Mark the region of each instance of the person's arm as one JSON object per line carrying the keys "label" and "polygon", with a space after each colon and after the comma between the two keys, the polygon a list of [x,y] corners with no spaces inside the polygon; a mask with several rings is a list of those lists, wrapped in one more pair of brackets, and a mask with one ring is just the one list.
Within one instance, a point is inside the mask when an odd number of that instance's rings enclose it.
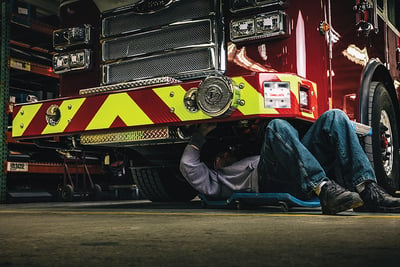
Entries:
{"label": "person's arm", "polygon": [[189,143],[186,147],[181,158],[180,165],[180,169],[182,174],[185,178],[191,185],[195,189],[200,193],[210,196],[218,196],[221,191],[221,186],[218,181],[216,172],[214,170],[210,170],[205,163],[200,160],[200,152],[205,142],[205,136],[216,127],[214,126],[216,125],[202,124],[196,133],[194,133]]}

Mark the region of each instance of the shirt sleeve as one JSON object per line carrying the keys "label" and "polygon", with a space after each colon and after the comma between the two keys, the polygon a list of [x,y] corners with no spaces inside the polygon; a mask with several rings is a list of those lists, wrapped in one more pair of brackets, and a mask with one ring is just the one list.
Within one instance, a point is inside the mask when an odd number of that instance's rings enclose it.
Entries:
{"label": "shirt sleeve", "polygon": [[191,140],[184,150],[180,163],[180,170],[182,174],[191,186],[200,193],[205,195],[212,196],[218,196],[221,192],[221,186],[217,179],[217,175],[216,171],[209,169],[205,163],[200,160],[200,150],[205,142],[205,138],[201,134],[197,133],[193,135]]}

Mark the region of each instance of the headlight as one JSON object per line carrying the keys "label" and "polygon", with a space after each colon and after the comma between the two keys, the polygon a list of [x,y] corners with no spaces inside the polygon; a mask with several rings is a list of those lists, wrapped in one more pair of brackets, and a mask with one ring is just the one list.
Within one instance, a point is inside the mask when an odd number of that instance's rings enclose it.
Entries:
{"label": "headlight", "polygon": [[229,116],[236,108],[238,101],[239,93],[238,89],[229,78],[225,77],[215,76],[210,76],[205,79],[199,86],[197,92],[197,103],[200,109],[207,115],[213,117]]}
{"label": "headlight", "polygon": [[82,26],[64,29],[60,29],[53,32],[53,44],[54,48],[58,50],[62,50],[72,46],[83,44],[89,44],[91,41],[91,26],[86,24]]}
{"label": "headlight", "polygon": [[61,54],[57,54],[53,56],[53,71],[58,74],[70,71],[77,70],[82,70],[89,69],[90,65],[90,50],[86,49],[83,50],[73,51],[66,53]]}
{"label": "headlight", "polygon": [[254,19],[250,18],[248,19],[247,19],[232,21],[231,26],[231,39],[235,40],[251,36],[254,36],[255,32],[255,30]]}
{"label": "headlight", "polygon": [[310,105],[309,88],[302,86],[300,86],[299,97],[299,103],[301,108],[310,109]]}
{"label": "headlight", "polygon": [[286,13],[281,11],[271,12],[272,13],[259,14],[255,16],[237,20],[233,20],[230,25],[231,41],[237,41],[250,40],[275,37],[284,37],[290,34],[287,24],[288,19]]}
{"label": "headlight", "polygon": [[252,9],[257,8],[269,6],[287,6],[288,2],[288,0],[230,0],[230,10],[233,12],[238,12],[244,10]]}
{"label": "headlight", "polygon": [[264,104],[266,108],[291,108],[291,101],[290,86],[289,82],[264,82]]}

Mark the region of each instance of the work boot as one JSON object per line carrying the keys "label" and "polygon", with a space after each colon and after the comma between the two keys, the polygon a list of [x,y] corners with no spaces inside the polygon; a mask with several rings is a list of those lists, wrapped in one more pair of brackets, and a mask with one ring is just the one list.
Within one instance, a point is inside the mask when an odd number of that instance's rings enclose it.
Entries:
{"label": "work boot", "polygon": [[329,181],[324,185],[322,187],[319,196],[323,214],[331,215],[354,208],[358,207],[363,205],[363,201],[360,197],[358,193],[349,191],[333,181]]}
{"label": "work boot", "polygon": [[389,194],[380,186],[374,182],[366,182],[364,190],[359,193],[364,202],[364,206],[360,210],[369,211],[373,211],[394,212],[400,212],[400,198],[393,197]]}

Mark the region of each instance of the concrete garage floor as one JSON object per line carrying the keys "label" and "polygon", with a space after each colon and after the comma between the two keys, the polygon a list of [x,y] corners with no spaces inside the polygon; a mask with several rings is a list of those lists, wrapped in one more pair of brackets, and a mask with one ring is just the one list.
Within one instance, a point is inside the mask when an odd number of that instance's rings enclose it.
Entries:
{"label": "concrete garage floor", "polygon": [[124,201],[119,202],[45,203],[0,205],[0,266],[224,266],[342,266],[400,266],[400,214],[374,214],[346,212],[338,216],[322,216],[319,209],[300,210],[284,213],[274,209],[260,209],[248,211],[242,211],[218,209],[202,209],[199,201],[183,204],[160,204],[143,201]]}

